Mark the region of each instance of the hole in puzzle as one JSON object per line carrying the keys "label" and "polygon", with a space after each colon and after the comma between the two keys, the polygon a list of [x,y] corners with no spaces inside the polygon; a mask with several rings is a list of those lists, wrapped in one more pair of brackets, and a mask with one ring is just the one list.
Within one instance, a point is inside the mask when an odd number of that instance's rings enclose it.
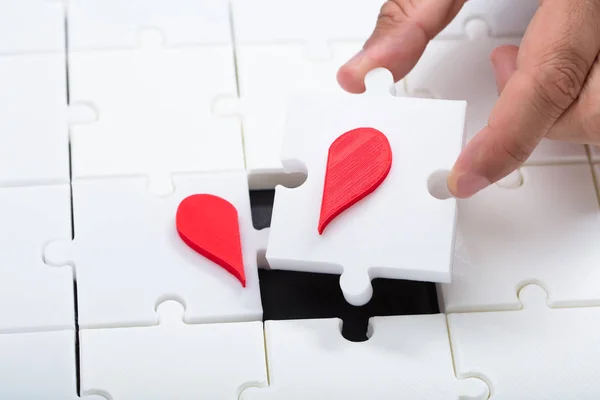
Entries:
{"label": "hole in puzzle", "polygon": [[250,202],[253,225],[255,229],[260,230],[271,226],[271,217],[275,194],[275,190],[258,190],[256,191],[250,191]]}
{"label": "hole in puzzle", "polygon": [[523,175],[520,170],[517,170],[498,181],[496,184],[498,186],[505,189],[516,189],[524,185],[524,179]]}
{"label": "hole in puzzle", "polygon": [[453,196],[448,187],[447,181],[450,171],[446,170],[439,170],[432,173],[429,177],[427,181],[427,185],[430,195],[437,199],[442,200],[448,199],[453,197]]}
{"label": "hole in puzzle", "polygon": [[339,318],[343,321],[342,336],[352,342],[364,342],[369,338],[368,321],[371,317],[380,316],[434,314],[439,312],[435,285],[431,283],[386,279],[376,279],[372,281],[374,292],[371,301],[364,306],[356,307],[346,302],[339,286],[339,275],[273,270],[259,270],[259,277],[264,320],[316,319],[321,318]]}
{"label": "hole in puzzle", "polygon": [[289,159],[282,162],[286,176],[282,178],[280,184],[285,187],[290,188],[296,188],[302,185],[306,180],[308,176],[308,171],[305,164],[301,161],[293,159]]}

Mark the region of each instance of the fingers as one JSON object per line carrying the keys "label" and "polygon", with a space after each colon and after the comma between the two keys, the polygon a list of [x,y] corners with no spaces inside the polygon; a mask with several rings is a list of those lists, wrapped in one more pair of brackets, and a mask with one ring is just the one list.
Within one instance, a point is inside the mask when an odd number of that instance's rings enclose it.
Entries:
{"label": "fingers", "polygon": [[353,93],[360,93],[365,90],[364,81],[365,75],[374,68],[383,67],[391,71],[396,81],[400,80],[414,67],[424,51],[429,41],[441,31],[456,15],[466,0],[388,0],[382,7],[373,33],[360,52],[339,69],[337,77],[340,86],[347,91]]}
{"label": "fingers", "polygon": [[518,47],[516,46],[509,45],[499,47],[494,50],[491,55],[491,61],[495,72],[497,91],[500,95],[509,79],[517,69],[517,65]]}
{"label": "fingers", "polygon": [[600,39],[596,25],[600,14],[600,3],[586,0],[543,0],[523,39],[516,62],[516,69],[511,75],[506,61],[500,68],[502,74],[510,75],[503,88],[498,101],[489,118],[488,125],[467,144],[458,159],[448,179],[449,190],[458,198],[470,197],[488,185],[504,177],[516,169],[524,162],[555,123],[578,97],[600,46]]}

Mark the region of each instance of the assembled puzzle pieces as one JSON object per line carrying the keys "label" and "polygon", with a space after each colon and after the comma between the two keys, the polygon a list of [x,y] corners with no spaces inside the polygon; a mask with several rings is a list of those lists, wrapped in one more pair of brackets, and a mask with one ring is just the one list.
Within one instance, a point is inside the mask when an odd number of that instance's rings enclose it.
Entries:
{"label": "assembled puzzle pieces", "polygon": [[[330,273],[341,273],[340,285],[347,301],[355,305],[367,304],[372,294],[370,279],[376,277],[445,282],[449,281],[455,229],[455,199],[437,199],[427,190],[431,179],[445,179],[443,171],[451,168],[462,147],[465,104],[461,102],[394,97],[389,93],[394,83],[388,70],[378,69],[367,74],[367,93],[359,95],[339,94],[319,94],[299,96],[293,100],[289,110],[282,159],[286,172],[307,172],[307,180],[298,188],[277,187],[266,257],[272,269]],[[394,160],[389,174],[376,190],[332,221],[323,235],[319,235],[318,228],[328,151],[334,140],[347,131],[361,127],[370,127],[384,133],[390,145]]]}
{"label": "assembled puzzle pieces", "polygon": [[[255,230],[252,224],[246,173],[241,170],[221,173],[175,175],[173,181],[176,191],[171,197],[155,197],[146,191],[147,180],[143,178],[99,179],[81,180],[73,183],[73,190],[75,238],[73,242],[54,242],[45,249],[46,262],[52,265],[71,264],[75,265],[78,288],[78,305],[79,327],[84,328],[139,326],[156,324],[155,306],[165,299],[175,299],[186,305],[185,321],[191,323],[206,323],[252,321],[261,321],[262,313],[257,267],[257,251],[265,246],[264,234]],[[210,260],[197,253],[182,240],[177,231],[176,220],[177,209],[183,199],[196,194],[209,194],[223,198],[235,206],[238,214],[246,283],[243,288],[237,278]]]}
{"label": "assembled puzzle pieces", "polygon": [[438,294],[441,307],[446,313],[517,309],[521,306],[517,295],[520,288],[527,283],[538,283],[548,290],[550,306],[565,307],[600,305],[600,271],[598,267],[600,256],[600,210],[590,166],[586,165],[537,166],[524,167],[496,185],[491,186],[472,197],[458,202],[457,236],[451,283],[439,285]]}
{"label": "assembled puzzle pieces", "polygon": [[[481,377],[485,379],[490,388],[491,395],[490,400],[511,400],[518,399],[539,400],[596,399],[600,390],[600,368],[597,361],[600,356],[600,308],[567,308],[551,309],[546,305],[547,294],[540,286],[528,285],[519,290],[519,298],[522,305],[519,310],[507,311],[450,314],[448,321],[457,376]],[[586,280],[585,275],[578,275],[580,280]]]}
{"label": "assembled puzzle pieces", "polygon": [[[81,331],[81,385],[83,394],[98,391],[109,394],[111,399],[155,399],[159,400],[175,398],[179,400],[205,399],[209,400],[237,400],[240,392],[244,387],[266,384],[267,380],[264,343],[263,324],[259,321],[252,322],[188,325],[183,322],[184,307],[176,301],[166,301],[157,307],[159,323],[155,326],[143,327],[125,327],[109,329],[85,329]],[[133,374],[134,379],[123,379]]]}
{"label": "assembled puzzle pieces", "polygon": [[266,348],[270,387],[248,388],[242,394],[239,400],[296,400],[317,399],[340,400],[399,399],[422,400],[483,400],[488,398],[488,386],[480,379],[457,379],[454,373],[450,344],[444,314],[433,315],[378,317],[371,319],[369,337],[366,342],[348,342],[340,333],[341,321],[337,319],[265,321]]}
{"label": "assembled puzzle pieces", "polygon": [[33,186],[0,188],[0,316],[0,332],[42,331],[73,328],[75,324],[74,318],[73,272],[70,267],[54,268],[44,264],[42,253],[44,247],[50,240],[71,240],[71,216],[70,189],[68,184],[51,186]]}

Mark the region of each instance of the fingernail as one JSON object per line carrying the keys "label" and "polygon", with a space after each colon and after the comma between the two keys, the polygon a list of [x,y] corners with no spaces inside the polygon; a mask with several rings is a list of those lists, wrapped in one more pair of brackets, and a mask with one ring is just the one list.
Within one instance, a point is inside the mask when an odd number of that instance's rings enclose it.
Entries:
{"label": "fingernail", "polygon": [[492,183],[487,178],[475,174],[469,173],[456,174],[452,173],[448,179],[448,188],[455,197],[460,198],[468,198],[490,185]]}

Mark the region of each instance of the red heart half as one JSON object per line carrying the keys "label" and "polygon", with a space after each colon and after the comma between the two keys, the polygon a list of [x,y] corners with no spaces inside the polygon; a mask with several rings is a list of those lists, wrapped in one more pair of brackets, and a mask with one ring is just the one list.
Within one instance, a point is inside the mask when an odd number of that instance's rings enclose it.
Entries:
{"label": "red heart half", "polygon": [[391,168],[392,162],[392,151],[387,137],[381,132],[373,128],[357,128],[341,135],[332,143],[329,149],[318,228],[318,233],[322,234],[328,224],[340,214],[371,193],[385,180]]}
{"label": "red heart half", "polygon": [[181,239],[192,249],[222,267],[237,278],[245,288],[246,283],[237,210],[233,205],[223,198],[208,194],[197,194],[185,198],[178,206],[176,217],[176,226]]}

